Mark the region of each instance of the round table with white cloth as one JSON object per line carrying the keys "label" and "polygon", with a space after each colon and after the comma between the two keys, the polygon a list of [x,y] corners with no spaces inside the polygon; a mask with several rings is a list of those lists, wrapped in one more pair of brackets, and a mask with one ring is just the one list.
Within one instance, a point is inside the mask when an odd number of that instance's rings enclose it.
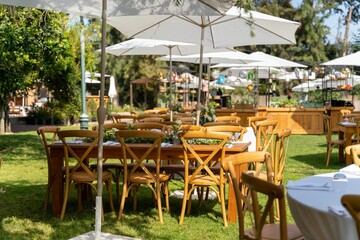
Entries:
{"label": "round table with white cloth", "polygon": [[294,219],[299,228],[307,240],[353,240],[358,238],[356,226],[354,221],[341,203],[341,197],[345,194],[360,194],[360,174],[351,174],[345,173],[346,177],[345,181],[343,180],[334,182],[333,177],[336,173],[327,173],[304,178],[294,182],[289,181],[287,185],[287,194],[288,204]]}

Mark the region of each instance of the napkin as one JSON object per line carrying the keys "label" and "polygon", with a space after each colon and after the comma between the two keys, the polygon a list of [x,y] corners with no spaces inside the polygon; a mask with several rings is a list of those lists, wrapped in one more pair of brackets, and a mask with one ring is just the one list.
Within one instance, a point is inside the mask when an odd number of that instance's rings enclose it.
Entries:
{"label": "napkin", "polygon": [[339,205],[330,205],[332,206],[328,206],[329,211],[333,212],[334,213],[339,216],[342,216],[346,214],[346,210],[344,209],[345,208]]}
{"label": "napkin", "polygon": [[[73,144],[80,144],[84,142],[81,140],[66,140],[66,143]],[[57,144],[59,143],[62,143],[62,141],[60,140],[58,141],[53,142]]]}
{"label": "napkin", "polygon": [[161,147],[168,147],[173,145],[170,143],[162,142],[161,145]]}
{"label": "napkin", "polygon": [[305,184],[294,182],[290,180],[289,180],[287,185],[286,186],[287,189],[307,190],[325,191],[329,191],[331,190],[331,186],[329,183],[321,184]]}
{"label": "napkin", "polygon": [[341,122],[342,125],[347,126],[356,126],[356,123],[352,122]]}
{"label": "napkin", "polygon": [[356,175],[360,175],[360,169],[357,165],[353,164],[352,164],[350,165],[349,165],[339,170],[342,173]]}
{"label": "napkin", "polygon": [[107,146],[114,145],[120,145],[120,143],[115,141],[107,141],[102,144],[104,145],[109,145]]}

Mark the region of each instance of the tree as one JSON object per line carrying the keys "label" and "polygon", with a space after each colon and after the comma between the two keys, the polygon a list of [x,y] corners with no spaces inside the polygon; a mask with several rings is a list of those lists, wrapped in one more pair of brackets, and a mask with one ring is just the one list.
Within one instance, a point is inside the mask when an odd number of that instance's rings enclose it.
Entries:
{"label": "tree", "polygon": [[27,88],[31,88],[36,84],[40,84],[45,83],[49,89],[54,91],[54,97],[60,100],[64,99],[69,100],[70,96],[75,96],[76,88],[72,87],[76,71],[75,67],[72,61],[74,59],[71,51],[71,47],[66,29],[68,18],[66,14],[59,13],[26,8],[0,5],[0,35],[2,44],[0,46],[1,61],[0,66],[0,134],[6,132],[10,131],[9,118],[9,108],[8,104],[11,96],[19,92],[26,91]]}
{"label": "tree", "polygon": [[301,25],[299,29],[296,34],[297,38],[297,45],[293,48],[296,54],[293,58],[294,61],[302,62],[308,65],[315,66],[322,62],[327,60],[325,52],[325,46],[324,42],[327,42],[326,36],[329,32],[329,28],[324,25],[324,20],[329,16],[324,12],[323,7],[320,3],[313,0],[304,0],[304,1],[298,10],[294,20],[301,22]]}

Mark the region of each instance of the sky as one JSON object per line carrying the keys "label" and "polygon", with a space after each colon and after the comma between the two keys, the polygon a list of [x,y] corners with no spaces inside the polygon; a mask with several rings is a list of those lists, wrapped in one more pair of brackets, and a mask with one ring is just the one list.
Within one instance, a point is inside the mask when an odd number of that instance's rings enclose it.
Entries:
{"label": "sky", "polygon": [[[338,32],[338,22],[340,15],[332,15],[325,21],[325,25],[327,25],[330,29],[331,33],[328,35],[328,39],[329,39],[331,43],[334,43]],[[359,23],[357,24],[351,24],[350,28],[349,41],[351,41],[353,35],[358,33],[358,28],[360,31],[360,25]],[[299,7],[303,0],[291,0],[295,8]],[[340,27],[340,31],[342,35],[342,38],[344,38],[345,26],[341,25]],[[340,20],[343,22],[343,19]]]}

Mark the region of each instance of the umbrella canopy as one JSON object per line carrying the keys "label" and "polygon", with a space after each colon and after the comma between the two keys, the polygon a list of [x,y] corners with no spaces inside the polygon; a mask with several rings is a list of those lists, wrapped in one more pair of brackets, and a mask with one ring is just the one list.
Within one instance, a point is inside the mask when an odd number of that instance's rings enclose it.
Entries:
{"label": "umbrella canopy", "polygon": [[294,67],[303,68],[307,68],[307,66],[302,64],[301,64],[291,61],[281,58],[274,56],[261,52],[254,52],[249,55],[255,57],[253,58],[262,59],[260,60],[262,61],[258,62],[249,63],[248,66],[265,67],[279,67],[290,68]]}
{"label": "umbrella canopy", "polygon": [[102,83],[98,80],[87,77],[85,79],[85,83],[94,84],[99,84]]}
{"label": "umbrella canopy", "polygon": [[313,81],[308,81],[300,84],[292,88],[292,91],[297,92],[308,92],[317,90],[322,89],[322,83],[315,80]]}
{"label": "umbrella canopy", "polygon": [[108,95],[112,100],[113,102],[113,98],[117,95],[117,92],[115,83],[115,79],[112,75],[110,78],[110,84],[109,88]]}
{"label": "umbrella canopy", "polygon": [[360,66],[360,51],[358,51],[358,52],[341,57],[321,64],[321,65],[328,66]]}
{"label": "umbrella canopy", "polygon": [[[192,14],[197,15],[202,14],[211,15],[215,14],[216,15],[226,12],[234,3],[230,1],[226,2],[220,2],[216,0],[192,0],[180,1],[180,4],[176,4],[177,1],[169,0],[165,0],[155,1],[151,0],[133,1],[129,1],[107,0],[107,18],[118,16],[129,15],[135,16],[138,15],[146,15],[150,17],[156,15],[163,15],[162,18],[168,18],[166,15],[181,14]],[[64,12],[91,18],[101,18],[103,9],[102,0],[63,0],[59,1],[55,0],[0,0],[0,4],[19,6]]]}
{"label": "umbrella canopy", "polygon": [[[203,53],[203,58],[207,59],[209,61],[207,61],[202,62],[206,64],[219,63],[233,63],[244,64],[260,60],[253,57],[248,54],[238,51],[229,49],[228,51],[214,52]],[[171,57],[172,61],[183,62],[200,64],[200,54],[190,54],[192,55],[188,55],[182,56],[176,55]],[[170,56],[164,56],[156,59],[156,60],[161,61],[168,61],[170,60]]]}
{"label": "umbrella canopy", "polygon": [[[146,16],[139,18],[132,16],[127,16],[121,17],[121,21],[116,21],[117,17],[109,19],[109,24],[117,28],[125,35],[129,37],[160,39],[192,43],[200,45],[200,50],[199,85],[201,85],[202,77],[202,62],[203,46],[211,46],[215,48],[261,44],[295,44],[295,32],[300,25],[299,23],[267,15],[252,11],[246,12],[242,9],[233,6],[227,13],[221,16],[207,15],[203,14],[199,15],[176,15],[160,21],[154,18],[149,18]],[[198,87],[197,100],[198,98],[197,111],[197,124],[199,124],[201,105],[200,101],[201,97],[201,89]]]}

